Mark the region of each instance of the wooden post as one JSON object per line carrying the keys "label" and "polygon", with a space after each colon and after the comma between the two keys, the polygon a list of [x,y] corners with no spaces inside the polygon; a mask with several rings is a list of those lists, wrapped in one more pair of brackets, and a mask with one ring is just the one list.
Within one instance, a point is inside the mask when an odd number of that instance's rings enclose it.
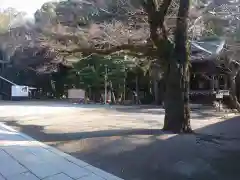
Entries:
{"label": "wooden post", "polygon": [[225,74],[224,76],[224,90],[227,90],[228,88],[228,78]]}
{"label": "wooden post", "polygon": [[138,80],[138,75],[137,73],[135,81],[136,85],[136,104],[139,104],[139,93]]}
{"label": "wooden post", "polygon": [[211,90],[214,91],[215,87],[215,79],[213,74],[211,77]]}
{"label": "wooden post", "polygon": [[156,106],[159,102],[159,89],[158,82],[155,78],[154,81],[154,88],[155,102]]}
{"label": "wooden post", "polygon": [[126,97],[126,68],[125,70],[124,83],[123,95],[123,99],[125,103]]}
{"label": "wooden post", "polygon": [[107,71],[107,65],[105,65],[105,88],[104,99],[104,103],[106,106],[107,102],[107,89],[108,81],[107,83],[108,78],[107,75],[108,71],[107,73],[108,69]]}

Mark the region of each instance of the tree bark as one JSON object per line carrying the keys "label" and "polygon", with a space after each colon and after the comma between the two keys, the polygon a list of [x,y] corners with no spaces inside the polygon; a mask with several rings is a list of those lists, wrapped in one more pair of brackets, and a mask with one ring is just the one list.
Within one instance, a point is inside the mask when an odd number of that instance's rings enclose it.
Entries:
{"label": "tree bark", "polygon": [[113,87],[112,82],[113,81],[110,81],[110,85],[111,97],[114,105],[115,103],[116,105],[116,98]]}
{"label": "tree bark", "polygon": [[154,91],[154,96],[155,104],[158,105],[159,103],[159,84],[158,80],[154,79],[153,81]]}
{"label": "tree bark", "polygon": [[189,68],[189,54],[187,38],[187,22],[190,3],[190,0],[180,0],[180,5],[178,15],[176,32],[175,33],[175,46],[174,57],[169,58],[168,66],[166,74],[167,81],[166,82],[165,105],[165,115],[164,130],[169,130],[177,133],[184,132],[192,132],[190,124],[190,119],[189,96],[189,75],[190,77]]}

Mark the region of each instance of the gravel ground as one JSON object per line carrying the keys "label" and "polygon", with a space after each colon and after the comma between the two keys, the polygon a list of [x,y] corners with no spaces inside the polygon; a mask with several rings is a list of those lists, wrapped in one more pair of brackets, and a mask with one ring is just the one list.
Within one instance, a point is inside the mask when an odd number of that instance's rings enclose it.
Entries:
{"label": "gravel ground", "polygon": [[[238,163],[240,159],[240,155],[239,151],[240,147],[240,122],[237,116],[233,117],[224,113],[218,113],[214,110],[210,109],[198,109],[192,111],[192,126],[196,133],[193,135],[180,135],[165,133],[160,130],[163,126],[164,114],[164,110],[159,108],[146,106],[142,107],[133,106],[131,107],[119,106],[85,105],[75,105],[59,102],[35,102],[0,102],[0,117],[1,121],[29,135],[38,140],[53,146],[78,158],[123,178],[127,180],[159,180],[160,178],[165,180],[188,179],[200,180],[204,179],[231,180],[239,179],[240,175],[240,167]],[[225,118],[221,118],[224,114]]]}

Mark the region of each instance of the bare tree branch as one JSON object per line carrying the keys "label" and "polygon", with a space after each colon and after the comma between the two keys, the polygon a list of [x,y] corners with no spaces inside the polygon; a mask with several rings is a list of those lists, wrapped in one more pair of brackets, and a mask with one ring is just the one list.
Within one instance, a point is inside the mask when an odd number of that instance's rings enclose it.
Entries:
{"label": "bare tree branch", "polygon": [[142,44],[138,45],[130,44],[122,44],[124,45],[110,47],[110,48],[103,49],[95,48],[78,48],[69,50],[63,49],[56,50],[60,53],[65,54],[71,54],[80,52],[86,56],[92,54],[107,55],[119,52],[125,52],[125,54],[133,55],[138,57],[151,56],[155,54],[156,54],[156,49],[151,46],[153,45],[147,44]]}
{"label": "bare tree branch", "polygon": [[158,33],[158,29],[162,31],[164,40],[165,39],[167,39],[167,35],[166,32],[167,32],[164,26],[164,20],[166,15],[168,11],[168,9],[172,1],[173,0],[164,0],[161,5],[159,9],[157,9],[157,7],[156,3],[152,0],[146,0],[148,1],[143,1],[143,6],[148,15],[148,20],[150,31],[150,36],[154,43],[158,48],[158,46],[160,47],[161,42],[160,37]]}

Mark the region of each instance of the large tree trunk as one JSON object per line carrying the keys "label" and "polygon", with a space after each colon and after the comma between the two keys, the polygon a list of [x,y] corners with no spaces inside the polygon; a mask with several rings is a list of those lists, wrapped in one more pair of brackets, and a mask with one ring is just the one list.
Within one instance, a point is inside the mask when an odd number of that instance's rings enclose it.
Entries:
{"label": "large tree trunk", "polygon": [[164,107],[165,105],[165,113],[164,130],[169,130],[177,133],[182,132],[192,132],[190,124],[190,118],[189,97],[189,70],[185,73],[181,73],[181,70],[185,68],[183,67],[178,68],[176,63],[171,65],[170,65],[166,79],[167,79],[166,83],[165,100]]}
{"label": "large tree trunk", "polygon": [[190,119],[189,96],[189,55],[187,37],[187,21],[189,8],[190,4],[190,0],[180,0],[180,5],[178,15],[176,32],[175,33],[175,50],[174,57],[170,58],[168,64],[166,75],[166,82],[165,105],[165,115],[164,130],[169,130],[177,133],[182,132],[192,132],[190,124]]}
{"label": "large tree trunk", "polygon": [[[150,27],[150,34],[151,39],[156,47],[159,54],[159,59],[166,59],[164,64],[168,66],[165,71],[165,104],[165,116],[164,129],[176,132],[192,132],[190,125],[189,95],[189,57],[187,43],[187,25],[188,15],[190,4],[190,0],[180,0],[180,5],[178,14],[177,25],[175,36],[175,50],[172,54],[172,43],[169,41],[166,29],[164,25],[164,19],[167,13],[172,0],[164,0],[160,6],[156,6],[156,1],[152,0],[143,1],[144,8],[148,14],[148,20]],[[160,36],[159,34],[161,30],[162,34]]]}

